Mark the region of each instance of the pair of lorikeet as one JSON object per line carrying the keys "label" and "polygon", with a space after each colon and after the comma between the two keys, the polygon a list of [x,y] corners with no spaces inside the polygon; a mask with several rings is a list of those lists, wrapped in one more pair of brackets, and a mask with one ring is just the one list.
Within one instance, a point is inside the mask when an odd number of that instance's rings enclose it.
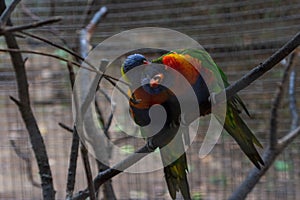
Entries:
{"label": "pair of lorikeet", "polygon": [[[149,130],[143,135],[147,141],[147,145],[152,149],[159,148],[164,166],[165,177],[170,195],[174,200],[176,197],[176,192],[180,191],[184,199],[191,199],[187,177],[187,162],[182,136],[178,131],[180,131],[180,124],[184,121],[187,125],[197,118],[205,115],[211,113],[212,105],[212,92],[219,93],[223,88],[217,83],[215,76],[220,75],[225,87],[229,86],[226,75],[223,72],[214,62],[208,53],[204,50],[186,49],[181,50],[175,50],[163,55],[157,59],[149,61],[141,54],[135,54],[128,56],[121,68],[122,73],[135,90],[130,92],[132,101],[129,101],[130,107],[130,113],[136,124],[144,127],[151,123],[152,118],[149,115],[150,108],[155,105],[158,104],[164,108],[166,113],[165,123],[159,132],[154,135],[149,134]],[[236,95],[232,98],[227,100],[227,107],[224,125],[224,129],[232,136],[246,155],[259,170],[264,163],[255,146],[262,147],[261,144],[239,115],[242,110],[249,114],[242,100]],[[178,95],[187,95],[188,88],[179,80],[178,73],[182,75],[190,85],[195,94],[200,111],[196,112],[198,117],[192,112],[186,113],[182,113],[178,99]],[[130,76],[128,72],[134,68],[148,66],[151,70],[147,70],[143,76]],[[175,95],[172,90],[180,90]],[[177,73],[173,73],[175,69]]]}

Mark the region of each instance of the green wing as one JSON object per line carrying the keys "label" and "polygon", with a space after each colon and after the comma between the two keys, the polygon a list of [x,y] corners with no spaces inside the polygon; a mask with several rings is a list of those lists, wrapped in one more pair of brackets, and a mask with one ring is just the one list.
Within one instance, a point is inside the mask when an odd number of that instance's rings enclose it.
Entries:
{"label": "green wing", "polygon": [[[227,108],[225,122],[224,127],[227,132],[234,138],[248,158],[253,162],[256,167],[260,169],[260,164],[265,165],[262,159],[256,150],[255,145],[262,148],[261,144],[246,124],[239,115],[242,108],[246,113],[249,117],[250,115],[245,105],[238,95],[234,95],[227,103]],[[178,49],[180,50],[175,50],[170,53],[174,52],[185,55],[187,54],[201,61],[203,67],[209,69],[212,73],[216,75],[220,75],[223,82],[225,88],[230,85],[225,74],[215,63],[207,52],[203,50],[189,49]],[[212,90],[217,93],[220,92],[223,88],[222,84],[215,84],[212,86]],[[166,54],[151,62],[158,63],[162,63],[162,59]],[[217,115],[216,117],[220,119]]]}

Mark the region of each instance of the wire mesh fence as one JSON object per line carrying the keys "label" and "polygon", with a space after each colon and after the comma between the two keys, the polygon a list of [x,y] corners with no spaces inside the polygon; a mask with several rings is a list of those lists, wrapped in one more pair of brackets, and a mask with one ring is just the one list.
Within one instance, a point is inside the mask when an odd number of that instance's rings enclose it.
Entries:
{"label": "wire mesh fence", "polygon": [[[230,82],[237,80],[248,71],[266,59],[299,31],[300,13],[299,15],[300,2],[296,0],[281,1],[277,0],[253,1],[196,1],[192,0],[152,1],[142,0],[123,1],[113,0],[95,1],[91,7],[88,1],[79,0],[47,1],[24,0],[18,5],[11,18],[14,25],[20,25],[53,16],[62,16],[62,21],[57,24],[36,29],[31,32],[43,36],[56,43],[63,44],[64,41],[71,48],[78,49],[78,31],[88,23],[94,13],[102,6],[107,6],[109,13],[98,25],[92,39],[94,45],[115,34],[128,29],[150,26],[170,28],[186,34],[200,43],[211,55],[215,61],[226,73]],[[26,65],[32,107],[47,148],[55,186],[57,199],[64,199],[69,156],[72,135],[58,126],[59,121],[72,127],[73,122],[71,100],[72,93],[66,63],[46,56],[23,54],[27,58]],[[37,166],[31,148],[27,132],[16,106],[8,97],[17,95],[14,72],[8,54],[0,52],[0,132],[0,199],[41,199],[41,190],[38,185],[40,181]],[[226,199],[247,175],[252,166],[231,137],[224,133],[210,154],[201,160],[198,153],[206,126],[206,119],[203,119],[203,126],[192,145],[188,150],[189,178],[193,199]],[[247,199],[296,199],[300,194],[300,157],[299,138],[297,138],[278,158]],[[283,64],[280,64],[261,78],[239,93],[250,111],[252,118],[243,117],[263,144],[267,146],[270,126],[270,111],[274,94],[283,73]],[[124,173],[113,178],[112,183],[118,199],[170,199],[162,170],[157,171],[141,174]],[[70,56],[62,51],[33,39],[19,37],[18,41],[21,48],[49,53],[67,58]],[[286,134],[290,129],[291,120],[289,108],[287,91],[279,111],[278,136]],[[76,178],[76,192],[86,187],[85,173],[80,158]],[[135,142],[128,139],[120,140],[120,130],[110,130],[112,139],[121,147],[127,147]],[[121,62],[116,62],[112,67],[117,78],[121,76],[119,70]],[[300,97],[299,74],[296,79],[296,100]],[[96,162],[91,158],[94,176],[97,172]],[[298,57],[295,61],[296,73],[300,74]],[[5,41],[0,37],[0,48],[6,48]],[[103,112],[108,112],[107,105],[102,106]],[[158,54],[149,54],[153,59]],[[100,102],[104,101],[102,96]]]}

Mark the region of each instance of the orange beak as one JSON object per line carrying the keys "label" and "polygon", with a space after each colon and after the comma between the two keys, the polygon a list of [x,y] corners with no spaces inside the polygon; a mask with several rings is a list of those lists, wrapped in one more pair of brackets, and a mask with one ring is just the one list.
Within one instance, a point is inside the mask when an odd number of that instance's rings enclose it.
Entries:
{"label": "orange beak", "polygon": [[150,83],[150,87],[155,88],[161,83],[164,78],[164,75],[161,73],[160,73],[156,75],[152,78],[151,79],[149,85]]}

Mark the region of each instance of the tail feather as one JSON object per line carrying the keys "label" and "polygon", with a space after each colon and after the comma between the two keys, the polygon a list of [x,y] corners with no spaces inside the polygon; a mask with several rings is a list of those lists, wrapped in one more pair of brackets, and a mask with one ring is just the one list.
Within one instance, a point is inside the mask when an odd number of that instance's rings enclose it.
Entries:
{"label": "tail feather", "polygon": [[176,199],[176,192],[181,192],[182,195],[184,199],[191,199],[188,181],[187,178],[188,169],[187,162],[186,154],[184,152],[184,146],[181,134],[177,134],[171,142],[167,145],[160,149],[161,156],[164,167],[164,171],[165,177],[170,195],[172,199]]}
{"label": "tail feather", "polygon": [[261,165],[264,165],[264,162],[258,152],[255,146],[255,145],[262,148],[262,145],[258,140],[239,115],[239,111],[235,110],[233,106],[229,104],[227,108],[227,113],[226,115],[224,127],[227,132],[233,137],[238,144],[242,150],[252,162],[258,169],[261,169]]}
{"label": "tail feather", "polygon": [[186,158],[186,154],[183,154],[180,158],[171,164],[165,167],[164,169],[165,177],[170,195],[172,199],[176,199],[176,192],[180,191],[184,199],[191,199],[190,195],[188,182],[187,177],[187,169]]}

